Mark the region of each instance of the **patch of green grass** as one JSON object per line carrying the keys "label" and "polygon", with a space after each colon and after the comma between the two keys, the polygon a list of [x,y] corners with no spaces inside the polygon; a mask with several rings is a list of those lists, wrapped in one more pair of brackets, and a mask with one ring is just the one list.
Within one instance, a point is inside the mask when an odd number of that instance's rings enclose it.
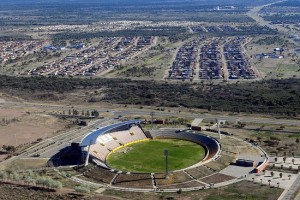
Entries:
{"label": "patch of green grass", "polygon": [[114,168],[125,171],[136,172],[163,172],[165,169],[165,161],[164,150],[168,148],[169,154],[168,159],[170,171],[181,169],[195,164],[204,158],[205,154],[205,149],[201,145],[191,142],[182,140],[172,139],[162,139],[160,140],[153,140],[139,143],[128,146],[128,152],[124,153],[120,151],[118,151],[110,155],[107,160],[108,165]]}
{"label": "patch of green grass", "polygon": [[281,77],[291,77],[295,75],[296,76],[298,75],[299,76],[300,71],[300,67],[298,65],[294,64],[282,64],[284,65],[280,65],[280,66],[277,71],[277,72],[280,78]]}

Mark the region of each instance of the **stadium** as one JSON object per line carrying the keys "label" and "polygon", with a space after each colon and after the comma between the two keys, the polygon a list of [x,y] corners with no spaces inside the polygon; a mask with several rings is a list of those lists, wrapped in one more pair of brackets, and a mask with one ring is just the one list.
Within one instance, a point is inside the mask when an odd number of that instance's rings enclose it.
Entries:
{"label": "stadium", "polygon": [[80,145],[82,154],[82,162],[84,166],[77,169],[83,177],[76,177],[77,182],[93,184],[97,186],[110,188],[115,190],[145,192],[178,192],[179,189],[183,191],[189,191],[219,187],[241,181],[250,173],[256,173],[262,171],[268,162],[268,156],[262,149],[250,143],[228,135],[220,135],[215,132],[197,132],[189,130],[163,129],[144,131],[141,125],[142,121],[138,120],[131,120],[99,128],[86,135],[81,141]]}

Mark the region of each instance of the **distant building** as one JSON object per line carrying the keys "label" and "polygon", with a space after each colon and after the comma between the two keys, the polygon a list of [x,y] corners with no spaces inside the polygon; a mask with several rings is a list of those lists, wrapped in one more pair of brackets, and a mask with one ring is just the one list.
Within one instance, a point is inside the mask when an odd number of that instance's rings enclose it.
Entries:
{"label": "distant building", "polygon": [[43,47],[43,50],[46,51],[54,51],[59,50],[57,48],[51,45],[47,45]]}
{"label": "distant building", "polygon": [[81,44],[70,45],[72,46],[67,46],[67,48],[72,49],[81,49],[86,47],[84,43],[79,43]]}
{"label": "distant building", "polygon": [[283,55],[279,55],[275,53],[262,53],[260,54],[256,54],[256,58],[262,59],[265,58],[277,59],[281,59],[285,57]]}

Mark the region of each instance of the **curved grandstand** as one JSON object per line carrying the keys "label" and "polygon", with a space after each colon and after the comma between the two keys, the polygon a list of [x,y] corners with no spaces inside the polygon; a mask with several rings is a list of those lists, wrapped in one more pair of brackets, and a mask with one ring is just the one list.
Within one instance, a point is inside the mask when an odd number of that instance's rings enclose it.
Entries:
{"label": "curved grandstand", "polygon": [[209,160],[217,157],[221,149],[221,147],[218,141],[214,138],[199,133],[199,134],[192,133],[188,132],[183,132],[165,131],[159,131],[161,132],[153,133],[151,134],[153,138],[157,138],[161,139],[172,138],[178,139],[191,141],[199,144],[206,148],[206,155],[202,162],[209,161]]}
{"label": "curved grandstand", "polygon": [[111,125],[106,127],[104,127],[92,132],[82,139],[81,146],[84,159],[89,159],[89,155],[96,159],[100,160],[105,166],[106,159],[109,153],[115,150],[119,147],[130,144],[133,142],[138,142],[146,139],[150,136],[147,137],[142,129],[139,125],[141,121],[136,120],[129,121]]}
{"label": "curved grandstand", "polygon": [[145,134],[143,130],[140,125],[141,121],[137,120],[128,121],[108,126],[97,130],[87,135],[81,142],[82,151],[84,157],[89,159],[89,155],[93,158],[99,160],[105,168],[109,168],[106,164],[106,160],[109,154],[125,146],[135,143],[155,138],[158,139],[177,139],[191,141],[196,143],[204,147],[206,151],[206,155],[203,161],[208,161],[211,159],[216,157],[220,151],[221,147],[218,141],[211,137],[201,134],[197,134],[186,132],[182,132],[176,133],[173,131],[162,132],[149,134]]}
{"label": "curved grandstand", "polygon": [[[150,133],[144,131],[140,125],[141,121],[137,120],[132,120],[115,124],[101,128],[90,133],[82,139],[81,144],[83,158],[87,161],[92,160],[91,164],[83,168],[79,169],[83,176],[98,184],[120,190],[143,191],[177,191],[179,187],[184,191],[203,189],[210,187],[215,184],[220,186],[226,182],[235,182],[240,181],[240,174],[236,172],[235,166],[227,167],[238,158],[248,158],[242,156],[243,149],[252,148],[246,143],[242,141],[235,141],[232,143],[233,139],[226,140],[222,146],[224,146],[224,153],[221,149],[221,145],[218,140],[210,135],[199,133],[194,133],[185,131],[165,130],[157,130]],[[170,172],[167,179],[164,173],[152,173],[154,172],[142,173],[124,172],[117,169],[113,169],[106,164],[107,157],[112,153],[121,148],[135,143],[154,139],[176,139],[190,141],[198,144],[204,147],[206,151],[206,155],[204,159],[192,166],[182,169]],[[255,166],[243,169],[242,173],[255,170]],[[258,153],[256,157],[256,162],[259,163],[261,159],[265,159]],[[233,143],[237,143],[236,148],[234,147]]]}

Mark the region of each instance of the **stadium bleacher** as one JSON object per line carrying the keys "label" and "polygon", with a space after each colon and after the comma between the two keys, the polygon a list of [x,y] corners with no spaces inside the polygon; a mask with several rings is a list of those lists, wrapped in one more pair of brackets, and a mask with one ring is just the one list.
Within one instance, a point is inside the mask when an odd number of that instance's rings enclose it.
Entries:
{"label": "stadium bleacher", "polygon": [[89,178],[98,182],[109,184],[116,174],[116,172],[113,172],[109,170],[101,168],[102,167],[97,167],[85,172],[84,171],[84,176]]}
{"label": "stadium bleacher", "polygon": [[161,132],[153,133],[152,136],[154,138],[173,138],[187,140],[197,143],[205,147],[208,152],[206,158],[203,160],[209,160],[216,156],[220,151],[220,146],[219,142],[215,139],[206,135],[198,134],[187,132],[178,132],[176,133],[172,131],[168,132]]}
{"label": "stadium bleacher", "polygon": [[154,174],[157,186],[159,187],[163,185],[169,185],[174,184],[181,183],[185,182],[190,181],[193,179],[187,175],[187,174],[182,171],[178,171],[176,172],[170,172],[167,179],[165,178],[165,174],[160,173]]}
{"label": "stadium bleacher", "polygon": [[214,174],[210,176],[200,179],[201,181],[206,183],[208,184],[213,183],[215,184],[227,181],[234,179],[236,178],[234,177],[219,173],[215,173],[217,174]]}
{"label": "stadium bleacher", "polygon": [[[87,167],[87,171],[83,172],[84,176],[101,183],[112,184],[116,187],[132,188],[151,189],[157,187],[158,190],[169,189],[199,187],[205,186],[205,183],[217,183],[235,178],[224,174],[219,173],[217,172],[227,166],[235,155],[235,152],[229,152],[221,155],[221,146],[217,139],[203,134],[182,131],[182,132],[169,131],[155,132],[151,133],[151,137],[147,137],[140,126],[136,124],[131,124],[115,128],[96,137],[95,144],[90,145],[90,155],[92,156],[92,160],[98,159],[100,163],[94,162],[98,165],[91,168]],[[106,166],[106,159],[109,154],[129,144],[150,138],[159,139],[178,139],[187,140],[202,145],[207,151],[204,165],[200,165],[184,170],[169,172],[167,180],[164,173],[157,173],[152,175],[148,173],[125,173],[117,170],[113,171],[109,169],[109,166]],[[228,150],[232,150],[229,147]],[[103,164],[104,168],[101,167]]]}
{"label": "stadium bleacher", "polygon": [[[139,126],[135,125],[131,126],[123,126],[120,128],[114,129],[108,133],[98,136],[95,143],[90,146],[90,155],[95,158],[99,159],[101,161],[105,162],[107,157],[111,151],[112,151],[118,147],[136,141],[142,140],[147,138],[143,131]],[[112,131],[116,130],[116,132]],[[129,128],[126,130],[124,129]]]}
{"label": "stadium bleacher", "polygon": [[203,186],[205,185],[197,181],[193,180],[191,181],[187,181],[189,182],[175,184],[171,185],[167,185],[159,186],[158,189],[173,189],[184,188],[199,187]]}
{"label": "stadium bleacher", "polygon": [[152,188],[152,181],[150,173],[134,173],[130,174],[119,174],[115,181],[114,185],[117,186],[127,187],[146,188]]}
{"label": "stadium bleacher", "polygon": [[208,176],[214,173],[216,172],[212,170],[211,170],[208,168],[204,166],[198,166],[200,167],[196,167],[191,169],[185,170],[195,178],[198,179],[203,177]]}

